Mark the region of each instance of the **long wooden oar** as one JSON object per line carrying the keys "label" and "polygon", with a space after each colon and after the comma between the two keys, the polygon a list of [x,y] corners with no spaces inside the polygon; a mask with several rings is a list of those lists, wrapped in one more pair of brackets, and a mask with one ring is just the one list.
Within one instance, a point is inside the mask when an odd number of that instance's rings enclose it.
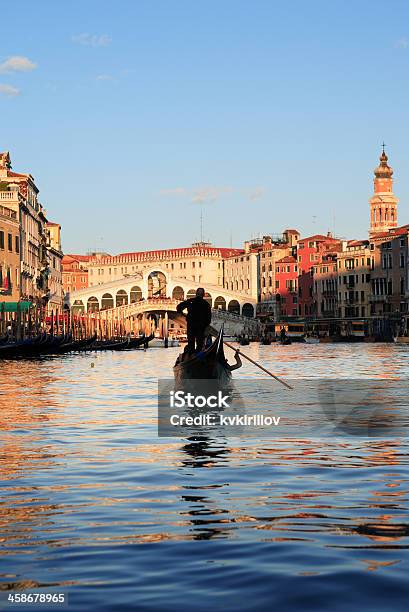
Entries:
{"label": "long wooden oar", "polygon": [[[289,389],[294,389],[290,385],[281,379],[265,368],[260,364],[238,349],[229,343],[223,340],[223,344],[238,353],[250,362],[255,365],[260,369]],[[218,331],[211,327],[210,330],[210,334],[218,336]]]}

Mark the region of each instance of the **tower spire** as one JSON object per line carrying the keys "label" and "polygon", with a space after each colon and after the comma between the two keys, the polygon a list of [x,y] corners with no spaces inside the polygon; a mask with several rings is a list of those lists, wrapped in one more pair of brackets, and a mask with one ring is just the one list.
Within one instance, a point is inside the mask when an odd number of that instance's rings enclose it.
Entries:
{"label": "tower spire", "polygon": [[393,170],[388,164],[388,157],[385,151],[385,144],[383,141],[382,146],[382,152],[379,159],[381,161],[374,171],[374,194],[370,201],[370,236],[377,233],[387,231],[397,226],[397,207],[398,201],[393,192]]}

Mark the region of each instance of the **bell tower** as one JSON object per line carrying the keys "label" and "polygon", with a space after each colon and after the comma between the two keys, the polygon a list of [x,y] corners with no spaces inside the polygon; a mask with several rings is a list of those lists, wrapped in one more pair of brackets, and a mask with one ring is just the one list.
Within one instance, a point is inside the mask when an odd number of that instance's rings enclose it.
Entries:
{"label": "bell tower", "polygon": [[385,146],[383,143],[380,159],[380,164],[374,171],[374,194],[370,201],[370,228],[369,232],[370,236],[387,231],[397,226],[397,207],[398,201],[393,192],[393,170],[388,164],[388,157],[385,152]]}

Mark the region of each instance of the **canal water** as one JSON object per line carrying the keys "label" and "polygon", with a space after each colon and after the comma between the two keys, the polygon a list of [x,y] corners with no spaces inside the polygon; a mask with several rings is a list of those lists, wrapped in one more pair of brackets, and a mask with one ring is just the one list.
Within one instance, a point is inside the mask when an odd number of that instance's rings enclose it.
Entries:
{"label": "canal water", "polygon": [[[158,438],[156,416],[157,378],[168,378],[179,349],[151,349],[145,352],[70,355],[35,361],[4,362],[0,364],[1,521],[0,544],[0,591],[27,590],[68,593],[70,610],[332,610],[408,610],[409,587],[409,449],[407,439],[263,439],[240,437]],[[322,345],[260,346],[253,344],[243,350],[284,378],[409,378],[409,348],[397,345]],[[264,377],[255,367],[246,364],[234,377]]]}

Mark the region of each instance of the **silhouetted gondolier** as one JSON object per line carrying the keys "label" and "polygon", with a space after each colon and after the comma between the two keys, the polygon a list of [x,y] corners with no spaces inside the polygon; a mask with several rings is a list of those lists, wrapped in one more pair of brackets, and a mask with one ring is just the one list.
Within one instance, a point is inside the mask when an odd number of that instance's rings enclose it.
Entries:
{"label": "silhouetted gondolier", "polygon": [[183,310],[187,310],[187,328],[188,350],[189,352],[202,351],[204,340],[206,327],[211,323],[211,308],[209,303],[204,299],[205,291],[203,288],[197,288],[195,297],[181,302],[177,307],[177,312],[183,314]]}

